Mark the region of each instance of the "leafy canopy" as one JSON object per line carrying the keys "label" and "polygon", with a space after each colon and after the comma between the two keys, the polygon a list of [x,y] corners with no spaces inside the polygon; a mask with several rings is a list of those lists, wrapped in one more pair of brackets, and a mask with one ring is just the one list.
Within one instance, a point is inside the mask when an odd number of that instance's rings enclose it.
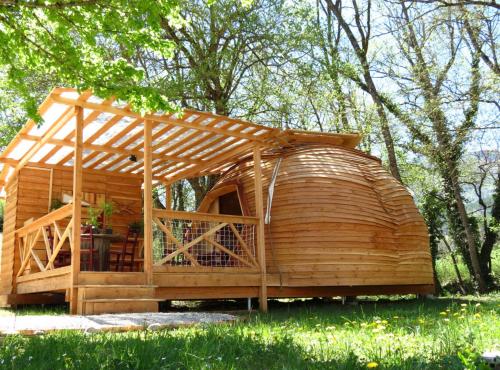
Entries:
{"label": "leafy canopy", "polygon": [[30,83],[34,76],[41,76],[52,81],[52,85],[60,84],[75,87],[81,90],[92,88],[96,95],[105,98],[112,96],[129,102],[132,108],[143,113],[153,111],[173,109],[168,98],[154,87],[154,81],[144,80],[144,69],[137,67],[133,61],[137,46],[168,57],[172,55],[174,44],[162,35],[163,25],[167,23],[174,27],[180,26],[183,22],[179,15],[179,0],[160,0],[154,1],[132,0],[77,0],[11,1],[0,1],[0,73],[4,75],[5,89],[18,94],[31,117],[37,117],[36,110],[37,102]]}

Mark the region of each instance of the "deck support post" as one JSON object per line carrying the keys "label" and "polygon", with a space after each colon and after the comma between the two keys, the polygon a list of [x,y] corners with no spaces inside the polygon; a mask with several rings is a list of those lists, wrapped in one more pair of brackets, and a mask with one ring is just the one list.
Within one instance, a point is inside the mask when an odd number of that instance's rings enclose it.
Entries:
{"label": "deck support post", "polygon": [[82,192],[82,177],[83,173],[82,169],[83,139],[83,108],[79,106],[75,106],[75,115],[76,119],[75,132],[74,157],[73,180],[73,218],[72,231],[73,248],[71,256],[71,278],[70,301],[70,314],[76,314],[78,304],[77,300],[78,294],[76,286],[78,285],[78,277],[80,270],[80,246],[81,242],[80,238],[81,228],[81,214]]}
{"label": "deck support post", "polygon": [[255,146],[253,151],[254,169],[255,200],[256,216],[258,218],[256,243],[257,245],[257,256],[261,274],[261,285],[259,291],[259,307],[262,312],[267,312],[268,307],[267,302],[267,280],[266,265],[265,242],[264,215],[263,193],[262,186],[261,155],[261,149],[259,146]]}
{"label": "deck support post", "polygon": [[153,266],[152,252],[153,244],[153,234],[152,223],[153,215],[152,192],[152,120],[145,120],[144,125],[144,174],[144,272],[146,276],[146,284],[153,284],[153,274],[152,270]]}

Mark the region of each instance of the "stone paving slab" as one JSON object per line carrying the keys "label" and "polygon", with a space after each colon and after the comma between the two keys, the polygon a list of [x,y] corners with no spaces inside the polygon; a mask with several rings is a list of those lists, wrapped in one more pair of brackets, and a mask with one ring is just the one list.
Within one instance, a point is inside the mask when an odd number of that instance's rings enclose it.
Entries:
{"label": "stone paving slab", "polygon": [[0,316],[0,335],[16,334],[29,335],[34,335],[63,330],[75,330],[89,333],[100,332],[118,332],[136,330],[159,330],[167,328],[173,328],[208,323],[224,323],[237,321],[238,317],[233,315],[221,313],[187,312],[174,312],[170,313],[139,313],[109,314],[82,316],[72,315],[26,315],[18,316],[14,314],[5,316]]}

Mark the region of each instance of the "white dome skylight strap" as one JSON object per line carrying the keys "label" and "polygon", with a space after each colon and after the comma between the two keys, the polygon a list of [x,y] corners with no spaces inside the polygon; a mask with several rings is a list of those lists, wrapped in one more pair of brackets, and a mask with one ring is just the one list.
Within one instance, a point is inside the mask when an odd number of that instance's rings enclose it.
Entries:
{"label": "white dome skylight strap", "polygon": [[271,210],[275,184],[282,158],[278,158],[272,174],[271,182],[270,182],[268,190],[267,207],[265,218],[265,224],[270,224],[271,218]]}

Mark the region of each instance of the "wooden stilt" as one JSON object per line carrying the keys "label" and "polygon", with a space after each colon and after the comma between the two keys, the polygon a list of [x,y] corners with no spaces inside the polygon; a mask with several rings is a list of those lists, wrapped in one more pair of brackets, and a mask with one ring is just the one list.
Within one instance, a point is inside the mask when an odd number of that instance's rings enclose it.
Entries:
{"label": "wooden stilt", "polygon": [[78,277],[80,270],[80,237],[81,215],[82,191],[82,164],[83,142],[83,108],[79,106],[75,107],[76,122],[75,133],[74,156],[73,189],[73,219],[72,232],[73,248],[71,256],[71,281],[70,304],[70,311],[73,315],[77,313],[77,304],[78,294],[77,290],[78,282]]}
{"label": "wooden stilt", "polygon": [[262,312],[267,312],[267,286],[266,263],[265,249],[264,218],[263,192],[262,185],[261,156],[260,147],[256,146],[253,151],[254,169],[255,195],[256,217],[258,218],[257,233],[257,255],[261,273],[261,285],[259,291],[259,307]]}

